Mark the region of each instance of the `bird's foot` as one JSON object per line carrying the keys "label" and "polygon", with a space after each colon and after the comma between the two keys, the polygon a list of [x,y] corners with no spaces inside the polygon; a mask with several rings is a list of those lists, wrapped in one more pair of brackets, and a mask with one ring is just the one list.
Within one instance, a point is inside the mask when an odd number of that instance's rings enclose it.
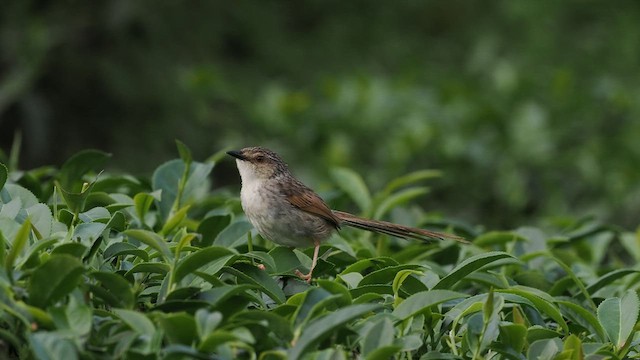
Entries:
{"label": "bird's foot", "polygon": [[266,271],[266,268],[264,264],[257,264],[257,268],[264,271],[265,269]]}
{"label": "bird's foot", "polygon": [[304,274],[300,271],[296,269],[294,273],[297,276],[301,279],[307,282],[307,283],[311,283],[312,276],[312,272],[307,273],[309,274]]}

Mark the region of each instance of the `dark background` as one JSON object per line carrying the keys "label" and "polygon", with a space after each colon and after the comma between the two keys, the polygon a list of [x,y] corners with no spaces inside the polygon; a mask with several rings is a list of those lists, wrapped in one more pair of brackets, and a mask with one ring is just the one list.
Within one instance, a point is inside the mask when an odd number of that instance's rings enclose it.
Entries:
{"label": "dark background", "polygon": [[[444,170],[444,177],[432,182],[433,192],[418,202],[423,208],[474,224],[505,228],[537,223],[562,225],[563,221],[590,216],[633,229],[638,225],[640,194],[640,2],[634,1],[209,1],[54,1],[5,0],[0,3],[0,157],[6,163],[17,130],[21,131],[20,169],[60,163],[83,148],[97,148],[113,153],[110,170],[148,176],[160,163],[177,156],[174,139],[185,141],[199,161],[224,148],[263,144],[281,153],[301,178],[318,190],[330,188],[329,167],[346,165],[361,173],[374,190],[398,176],[424,167]],[[237,185],[238,174],[229,160],[214,169],[214,186]]]}

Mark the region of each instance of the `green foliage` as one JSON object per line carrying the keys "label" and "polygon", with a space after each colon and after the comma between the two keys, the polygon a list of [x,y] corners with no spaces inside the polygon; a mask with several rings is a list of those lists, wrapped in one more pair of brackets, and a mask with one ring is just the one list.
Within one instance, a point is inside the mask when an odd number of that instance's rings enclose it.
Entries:
{"label": "green foliage", "polygon": [[[253,0],[185,2],[113,0],[100,2],[3,0],[0,9],[0,120],[0,159],[14,172],[20,160],[27,168],[60,163],[79,149],[99,146],[114,154],[119,169],[135,173],[150,172],[174,153],[173,138],[180,137],[193,149],[180,148],[180,159],[203,158],[216,148],[267,145],[282,154],[301,175],[317,181],[313,188],[341,188],[341,182],[329,183],[329,168],[349,166],[378,189],[389,179],[422,168],[444,169],[447,175],[433,184],[433,195],[422,206],[494,228],[512,228],[524,223],[573,227],[586,216],[596,216],[608,223],[635,227],[640,207],[639,101],[640,11],[637,1],[396,1],[391,8],[385,1],[341,0],[278,2]],[[231,167],[220,167],[216,180],[227,185],[238,178]],[[366,196],[361,192],[350,208],[366,206]],[[20,184],[34,192],[32,179],[22,178]],[[161,211],[165,217],[174,204],[166,200]]]}
{"label": "green foliage", "polygon": [[[0,163],[2,184],[0,199],[0,358],[77,359],[125,358],[140,359],[317,359],[327,358],[398,359],[619,359],[640,357],[638,274],[637,268],[639,235],[588,222],[562,229],[520,228],[514,231],[483,232],[468,225],[443,219],[436,222],[419,208],[408,206],[416,196],[426,194],[424,183],[440,173],[422,170],[394,179],[380,191],[372,191],[356,171],[342,167],[332,172],[336,187],[368,215],[416,225],[427,223],[462,233],[473,242],[469,245],[446,241],[427,244],[345,230],[323,245],[314,283],[308,286],[292,273],[309,266],[311,249],[290,249],[271,244],[255,234],[238,207],[238,196],[222,189],[210,190],[209,178],[215,162],[198,163],[184,143],[177,142],[180,158],[160,165],[151,179],[99,173],[105,154],[87,151],[71,158],[59,171],[9,171]],[[30,177],[40,184],[38,196],[20,183]]]}

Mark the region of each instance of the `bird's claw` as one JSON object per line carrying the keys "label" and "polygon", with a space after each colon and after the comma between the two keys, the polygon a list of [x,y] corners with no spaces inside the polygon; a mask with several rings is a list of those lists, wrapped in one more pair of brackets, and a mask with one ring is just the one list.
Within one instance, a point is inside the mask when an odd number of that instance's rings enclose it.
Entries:
{"label": "bird's claw", "polygon": [[312,276],[312,272],[307,273],[309,274],[304,274],[300,271],[296,269],[294,273],[297,276],[301,279],[307,282],[307,283],[311,283]]}

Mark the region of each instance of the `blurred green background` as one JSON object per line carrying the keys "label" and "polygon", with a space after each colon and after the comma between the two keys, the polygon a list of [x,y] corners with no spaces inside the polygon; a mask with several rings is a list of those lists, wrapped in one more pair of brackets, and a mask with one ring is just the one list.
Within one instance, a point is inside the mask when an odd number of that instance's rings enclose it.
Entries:
{"label": "blurred green background", "polygon": [[[473,224],[507,228],[536,223],[562,225],[564,220],[589,216],[631,228],[638,226],[640,202],[640,2],[636,1],[242,1],[56,1],[4,0],[0,5],[0,141],[5,162],[17,128],[22,131],[21,169],[61,163],[78,150],[90,147],[112,152],[111,169],[143,175],[176,155],[174,139],[183,140],[200,160],[225,147],[265,145],[282,154],[298,176],[318,190],[330,189],[329,167],[346,165],[361,173],[373,190],[405,172],[423,168],[443,169],[444,177],[432,182],[433,192],[417,203],[424,208]],[[237,185],[239,178],[230,160],[215,168],[213,180],[217,186]]]}

